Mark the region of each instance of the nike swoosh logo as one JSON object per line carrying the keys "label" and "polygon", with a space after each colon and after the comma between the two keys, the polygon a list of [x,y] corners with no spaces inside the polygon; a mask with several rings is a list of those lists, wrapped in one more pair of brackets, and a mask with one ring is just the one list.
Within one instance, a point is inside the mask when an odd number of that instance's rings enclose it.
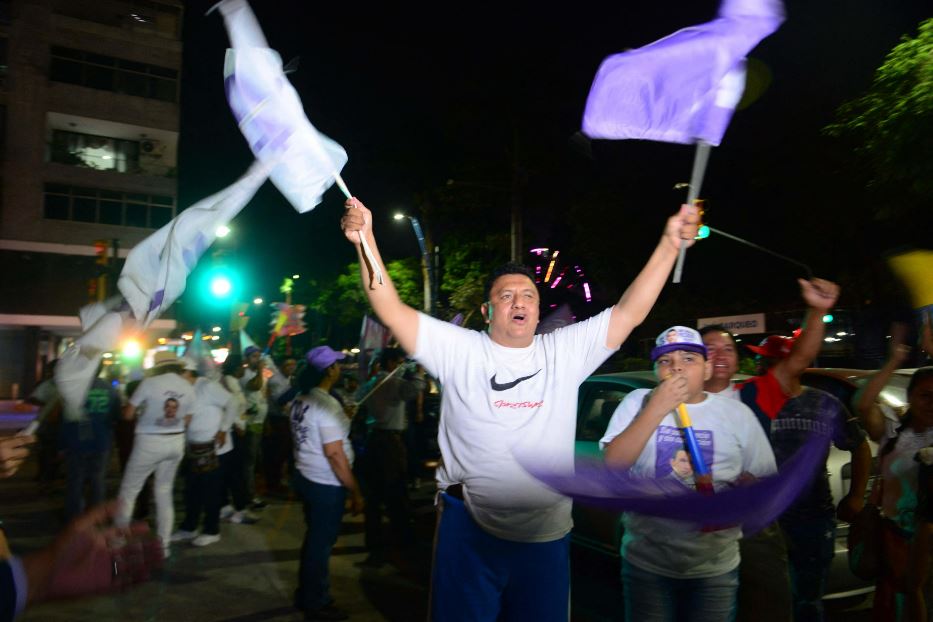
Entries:
{"label": "nike swoosh logo", "polygon": [[510,382],[501,384],[496,382],[496,374],[490,378],[490,385],[493,391],[505,391],[515,387],[522,382],[536,376],[541,371],[540,369],[528,376],[518,378]]}

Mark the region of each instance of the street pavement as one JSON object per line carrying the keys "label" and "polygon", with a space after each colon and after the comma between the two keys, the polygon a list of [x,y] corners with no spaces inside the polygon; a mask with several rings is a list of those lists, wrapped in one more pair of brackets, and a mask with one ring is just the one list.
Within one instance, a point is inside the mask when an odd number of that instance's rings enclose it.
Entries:
{"label": "street pavement", "polygon": [[[151,581],[123,593],[68,602],[42,604],[31,609],[21,618],[26,622],[130,620],[178,622],[189,621],[248,622],[302,620],[302,615],[290,606],[296,585],[299,555],[304,529],[301,505],[293,497],[268,499],[269,506],[257,514],[262,518],[256,525],[222,524],[222,541],[202,549],[175,543],[163,570]],[[357,566],[365,557],[362,517],[344,516],[341,532],[331,559],[331,589],[338,606],[351,614],[351,620],[404,622],[426,620],[434,520],[432,482],[426,482],[412,492],[417,546],[391,558],[390,563],[376,569]],[[14,553],[24,553],[42,547],[62,527],[63,481],[41,486],[35,481],[36,463],[33,455],[14,478],[0,481],[0,517]],[[575,547],[572,554],[572,621],[577,622],[601,622],[623,620],[623,608],[618,561]],[[870,620],[869,600],[830,607],[826,620],[861,622]],[[182,519],[181,493],[183,479],[176,482],[176,522]],[[114,463],[108,483],[112,495],[119,484]]]}
{"label": "street pavement", "polygon": [[[257,514],[262,518],[256,525],[222,524],[220,542],[200,549],[186,544],[175,544],[162,572],[154,580],[119,594],[59,603],[47,603],[29,609],[21,620],[28,622],[135,620],[246,622],[300,620],[303,616],[290,605],[296,585],[300,546],[305,531],[301,505],[294,498],[269,500],[269,506]],[[430,562],[430,541],[414,549],[406,558],[373,570],[355,565],[365,558],[362,517],[346,515],[331,560],[331,591],[339,606],[360,622],[424,620],[426,616],[428,566]],[[0,481],[0,514],[13,552],[24,553],[44,546],[62,526],[63,481],[42,488],[34,481],[35,459],[30,459],[15,477]],[[420,523],[433,521],[429,485],[415,493],[415,514]],[[182,479],[176,485],[176,522],[183,517],[180,491]],[[118,484],[114,470],[108,486],[113,494]]]}

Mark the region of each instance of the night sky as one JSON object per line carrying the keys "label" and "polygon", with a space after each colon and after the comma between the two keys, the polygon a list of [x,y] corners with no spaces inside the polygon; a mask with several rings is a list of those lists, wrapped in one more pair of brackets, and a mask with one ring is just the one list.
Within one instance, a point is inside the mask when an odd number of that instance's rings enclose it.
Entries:
{"label": "night sky", "polygon": [[[600,61],[609,54],[644,45],[683,27],[713,18],[718,1],[565,3],[557,10],[538,4],[501,7],[436,2],[423,7],[391,2],[374,9],[354,2],[337,6],[294,0],[265,0],[252,5],[270,43],[286,61],[299,57],[299,70],[290,76],[314,125],[347,148],[350,161],[342,173],[351,190],[376,213],[376,233],[386,259],[419,254],[412,231],[390,220],[397,208],[416,212],[417,197],[442,189],[449,178],[480,184],[484,202],[502,208],[475,214],[492,230],[508,233],[509,188],[517,161],[524,172],[525,247],[551,246],[585,263],[598,295],[608,300],[619,294],[655,244],[665,218],[684,198],[672,185],[688,180],[693,148],[636,141],[591,143],[576,138],[588,89]],[[785,25],[750,54],[770,76],[770,84],[758,101],[737,113],[720,147],[713,150],[703,193],[709,200],[712,225],[809,263],[818,274],[834,278],[875,252],[857,232],[873,227],[865,206],[853,211],[845,229],[837,226],[840,209],[861,195],[864,180],[847,177],[839,145],[819,133],[841,103],[863,92],[891,47],[933,13],[928,0],[789,1]],[[203,15],[212,2],[186,2],[179,203],[188,204],[236,180],[252,159],[227,107],[222,88],[222,67],[227,40],[220,14]],[[226,242],[254,285],[246,295],[272,296],[281,278],[293,272],[326,281],[356,256],[338,229],[343,199],[334,187],[312,213],[299,216],[269,183],[234,222],[235,239]],[[704,241],[688,254],[685,285],[665,294],[684,301],[684,316],[763,310],[749,307],[796,304],[795,267],[720,238]]]}

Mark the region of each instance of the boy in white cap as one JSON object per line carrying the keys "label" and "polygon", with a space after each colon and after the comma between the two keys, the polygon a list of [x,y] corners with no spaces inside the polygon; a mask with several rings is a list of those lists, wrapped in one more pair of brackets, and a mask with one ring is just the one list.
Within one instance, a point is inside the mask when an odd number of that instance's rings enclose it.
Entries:
{"label": "boy in white cap", "polygon": [[[775,474],[775,460],[768,441],[752,412],[740,402],[704,392],[704,382],[712,372],[706,349],[698,332],[681,325],[660,332],[650,356],[660,383],[654,390],[638,389],[628,394],[614,414],[600,444],[608,464],[631,469],[632,474],[653,478],[670,477],[679,456],[687,447],[674,412],[680,404],[686,405],[703,461],[710,472],[714,491],[742,480]],[[734,619],[738,580],[740,526],[710,531],[683,522],[626,513],[622,550],[626,619],[729,620]],[[676,478],[690,488],[695,483],[678,471]]]}

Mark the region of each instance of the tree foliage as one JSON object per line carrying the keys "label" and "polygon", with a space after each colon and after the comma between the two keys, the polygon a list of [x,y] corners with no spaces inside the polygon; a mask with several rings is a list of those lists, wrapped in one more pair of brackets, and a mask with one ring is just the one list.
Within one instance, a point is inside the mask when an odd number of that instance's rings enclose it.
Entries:
{"label": "tree foliage", "polygon": [[[361,284],[359,262],[353,262],[332,282],[317,289],[313,301],[308,305],[310,309],[328,318],[338,327],[358,327],[365,313],[369,312],[369,304]],[[423,281],[420,265],[417,259],[407,258],[391,261],[385,266],[403,302],[415,308],[421,308],[423,297]]]}
{"label": "tree foliage", "polygon": [[921,22],[916,38],[904,37],[891,51],[876,72],[871,86],[866,93],[840,107],[837,113],[837,120],[825,129],[830,135],[852,141],[856,151],[868,166],[872,184],[895,200],[917,201],[928,204],[933,192],[933,160],[929,156],[929,143],[933,130],[933,18]]}
{"label": "tree foliage", "polygon": [[466,242],[449,238],[442,253],[443,271],[440,286],[441,293],[446,295],[448,314],[452,316],[461,312],[464,316],[463,326],[479,327],[481,319],[475,315],[483,301],[485,281],[494,268],[507,260],[507,235],[489,235],[484,238]]}

